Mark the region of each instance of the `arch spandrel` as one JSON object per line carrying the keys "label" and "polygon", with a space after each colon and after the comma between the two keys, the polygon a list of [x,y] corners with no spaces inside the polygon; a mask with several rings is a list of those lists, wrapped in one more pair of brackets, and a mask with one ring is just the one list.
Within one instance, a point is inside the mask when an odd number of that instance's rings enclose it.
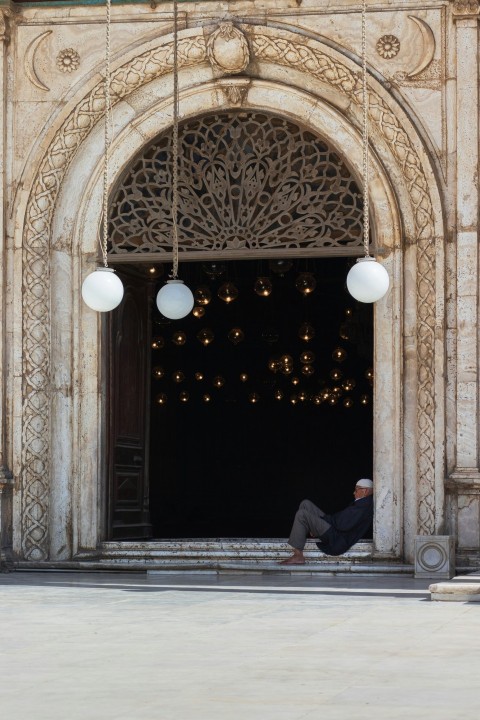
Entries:
{"label": "arch spandrel", "polygon": [[[93,129],[103,116],[102,84],[100,83],[79,102],[56,132],[48,150],[40,162],[27,205],[23,249],[24,278],[23,371],[25,393],[23,409],[24,442],[23,459],[23,554],[28,559],[45,559],[48,555],[48,492],[50,473],[50,424],[47,389],[50,381],[50,367],[44,356],[49,357],[48,335],[41,328],[50,328],[49,257],[52,223],[61,186],[69,168]],[[434,349],[436,294],[435,236],[441,236],[441,216],[439,199],[433,175],[419,138],[406,116],[374,79],[370,79],[369,88],[372,143],[389,149],[387,162],[394,162],[405,179],[409,194],[398,198],[400,210],[414,218],[417,243],[417,377],[420,399],[417,420],[417,434],[422,444],[418,460],[419,513],[418,530],[428,535],[436,531],[434,446],[435,438],[433,373],[435,360]],[[357,66],[345,57],[313,40],[285,32],[279,37],[274,29],[249,26],[244,28],[255,65],[261,68],[262,63],[290,68],[324,83],[347,99],[353,108],[361,106],[361,90]],[[116,104],[144,86],[171,72],[172,62],[171,38],[163,38],[157,46],[139,54],[113,71],[112,84]],[[179,38],[179,61],[181,69],[207,63],[203,35],[190,32]],[[37,293],[40,282],[46,292]]]}

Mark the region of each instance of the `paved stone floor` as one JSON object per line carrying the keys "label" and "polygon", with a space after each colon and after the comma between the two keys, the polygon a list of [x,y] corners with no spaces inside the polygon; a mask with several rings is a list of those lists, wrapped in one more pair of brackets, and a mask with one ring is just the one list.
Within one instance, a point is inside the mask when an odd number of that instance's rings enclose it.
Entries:
{"label": "paved stone floor", "polygon": [[480,604],[430,602],[427,582],[406,577],[344,576],[236,575],[111,573],[16,572],[0,576],[0,717],[10,720],[298,720],[302,719],[359,720],[479,719],[480,715]]}

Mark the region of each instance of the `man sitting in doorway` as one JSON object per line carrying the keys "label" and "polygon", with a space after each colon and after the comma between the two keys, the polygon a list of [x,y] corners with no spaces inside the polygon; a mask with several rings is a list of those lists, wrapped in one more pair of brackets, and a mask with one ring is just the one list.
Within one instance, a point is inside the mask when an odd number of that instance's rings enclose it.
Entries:
{"label": "man sitting in doorway", "polygon": [[291,557],[279,563],[283,565],[300,564],[305,564],[305,558],[303,552],[306,541],[307,535],[319,539],[317,545],[321,551],[329,555],[340,555],[345,552],[360,539],[362,538],[372,524],[373,516],[373,482],[369,479],[361,479],[355,484],[354,497],[354,502],[342,511],[328,515],[309,500],[302,501],[296,514],[288,542],[294,551]]}

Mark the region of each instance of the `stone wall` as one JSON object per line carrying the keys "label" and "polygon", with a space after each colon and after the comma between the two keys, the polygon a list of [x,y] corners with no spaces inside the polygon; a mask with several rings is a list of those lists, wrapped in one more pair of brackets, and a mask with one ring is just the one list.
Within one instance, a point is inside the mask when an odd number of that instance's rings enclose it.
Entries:
{"label": "stone wall", "polygon": [[[399,2],[376,3],[368,18],[369,95],[372,171],[369,185],[375,241],[392,280],[390,293],[377,304],[375,316],[375,426],[374,471],[376,485],[375,556],[412,560],[415,535],[455,534],[460,562],[478,562],[480,541],[480,476],[478,472],[478,287],[477,228],[478,206],[478,2]],[[0,19],[1,124],[4,129],[0,217],[2,265],[2,399],[0,464],[13,469],[13,546],[15,557],[38,562],[73,558],[78,552],[95,548],[104,538],[105,471],[104,438],[105,394],[102,371],[102,320],[82,304],[79,289],[96,256],[102,194],[104,31],[104,7],[78,4],[56,6],[25,7],[2,1]],[[361,178],[362,87],[359,60],[361,41],[360,5],[354,2],[278,1],[180,3],[179,65],[180,115],[187,118],[217,108],[262,108],[292,117],[332,141]],[[112,14],[112,80],[114,131],[111,185],[138,150],[172,121],[172,14],[170,4],[115,4]]]}

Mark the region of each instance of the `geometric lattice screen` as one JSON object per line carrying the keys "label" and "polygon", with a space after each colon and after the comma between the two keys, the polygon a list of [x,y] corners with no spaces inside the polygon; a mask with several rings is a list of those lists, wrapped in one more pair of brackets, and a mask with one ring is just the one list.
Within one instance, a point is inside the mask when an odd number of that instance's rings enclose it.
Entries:
{"label": "geometric lattice screen", "polygon": [[[210,114],[185,121],[179,127],[179,251],[266,250],[319,248],[330,249],[362,246],[362,194],[349,169],[327,142],[290,120],[263,112],[230,111]],[[170,252],[172,245],[171,203],[172,199],[172,136],[170,127],[141,151],[124,173],[109,205],[109,255],[128,253],[142,254]]]}

